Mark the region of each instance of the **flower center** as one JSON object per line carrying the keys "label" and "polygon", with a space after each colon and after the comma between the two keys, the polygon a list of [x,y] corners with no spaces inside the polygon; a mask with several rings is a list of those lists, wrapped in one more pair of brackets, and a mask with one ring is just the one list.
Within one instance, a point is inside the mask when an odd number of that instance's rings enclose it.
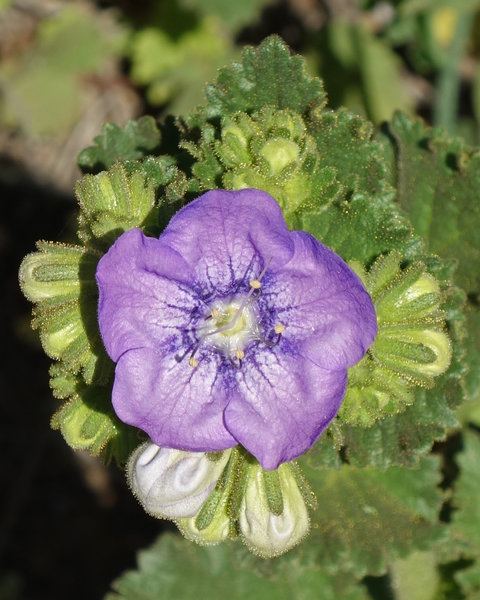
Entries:
{"label": "flower center", "polygon": [[207,344],[220,351],[227,356],[235,367],[240,368],[245,354],[244,350],[251,341],[259,341],[274,347],[278,342],[285,328],[284,324],[277,324],[272,331],[277,338],[273,341],[265,340],[260,333],[258,311],[254,306],[255,302],[261,294],[262,280],[271,258],[260,274],[258,279],[254,279],[249,282],[250,288],[249,293],[226,300],[215,301],[210,307],[210,314],[205,320],[204,325],[198,329],[199,338],[190,356],[189,363],[191,367],[196,368],[199,362],[195,355],[200,346]]}
{"label": "flower center", "polygon": [[232,305],[228,305],[224,313],[221,314],[218,309],[213,309],[212,315],[215,319],[215,325],[216,329],[220,329],[220,335],[229,337],[237,334],[243,331],[246,326],[246,319],[242,311],[236,320],[235,318],[238,308],[236,308]]}
{"label": "flower center", "polygon": [[259,338],[258,318],[250,299],[241,296],[225,301],[219,301],[215,302],[211,309],[211,318],[207,319],[204,326],[202,328],[201,335],[205,342],[218,349],[228,356],[236,356],[238,350],[243,351],[246,345],[251,341]]}

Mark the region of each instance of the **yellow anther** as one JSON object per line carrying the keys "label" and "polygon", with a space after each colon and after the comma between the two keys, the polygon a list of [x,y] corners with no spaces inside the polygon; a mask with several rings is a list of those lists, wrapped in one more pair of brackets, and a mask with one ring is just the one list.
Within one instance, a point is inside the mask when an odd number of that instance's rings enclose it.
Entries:
{"label": "yellow anther", "polygon": [[285,330],[285,326],[282,324],[277,324],[274,328],[275,333],[279,335]]}
{"label": "yellow anther", "polygon": [[211,312],[211,314],[212,318],[217,319],[220,315],[220,313],[218,309],[217,308],[213,308]]}
{"label": "yellow anther", "polygon": [[240,349],[237,349],[235,352],[236,357],[240,360],[242,360],[244,357],[244,351]]}
{"label": "yellow anther", "polygon": [[197,359],[192,356],[189,360],[189,364],[192,368],[196,368],[197,367],[199,363]]}
{"label": "yellow anther", "polygon": [[249,284],[253,289],[260,289],[261,287],[261,283],[260,281],[255,279],[256,280],[251,280]]}

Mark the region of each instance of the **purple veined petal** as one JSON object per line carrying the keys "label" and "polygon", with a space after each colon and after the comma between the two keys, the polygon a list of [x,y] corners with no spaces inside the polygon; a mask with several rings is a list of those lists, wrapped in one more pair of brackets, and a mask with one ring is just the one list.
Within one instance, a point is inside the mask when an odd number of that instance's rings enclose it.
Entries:
{"label": "purple veined petal", "polygon": [[215,190],[208,192],[183,208],[173,217],[160,239],[178,252],[195,271],[198,280],[209,284],[210,289],[223,293],[244,278],[254,279],[268,262],[269,270],[275,270],[290,260],[293,250],[293,244],[280,207],[270,195],[254,188],[236,191]]}
{"label": "purple veined petal", "polygon": [[116,413],[123,422],[138,427],[147,433],[156,445],[195,452],[224,450],[238,443],[227,430],[223,422],[223,411],[228,402],[228,388],[217,371],[219,358],[217,354],[205,357],[195,369],[189,366],[188,360],[178,361],[174,353],[161,353],[149,348],[141,348],[128,351],[121,356],[116,366],[115,379],[112,395],[112,402]]}
{"label": "purple veined petal", "polygon": [[338,411],[345,392],[347,377],[346,370],[334,371],[325,370],[308,360],[285,355],[277,348],[259,349],[253,360],[245,361],[244,368],[238,372],[236,391],[225,410],[225,425],[231,435],[251,453],[255,456],[265,469],[276,469],[280,463],[293,460],[310,448]]}
{"label": "purple veined petal", "polygon": [[146,237],[139,229],[133,229],[122,235],[99,262],[96,275],[100,293],[98,313],[100,329],[105,346],[111,358],[116,361],[127,350],[139,347],[154,347],[163,342],[168,342],[169,346],[181,343],[193,311],[199,302],[187,284],[194,277],[179,254],[158,240]]}
{"label": "purple veined petal", "polygon": [[354,365],[361,359],[376,336],[377,326],[375,310],[371,299],[359,278],[347,264],[336,254],[307,233],[297,231],[291,233],[295,244],[295,253],[290,262],[277,272],[264,293],[270,304],[274,305],[278,321],[285,326],[284,341],[290,340],[299,345],[298,351],[322,368],[336,370]]}

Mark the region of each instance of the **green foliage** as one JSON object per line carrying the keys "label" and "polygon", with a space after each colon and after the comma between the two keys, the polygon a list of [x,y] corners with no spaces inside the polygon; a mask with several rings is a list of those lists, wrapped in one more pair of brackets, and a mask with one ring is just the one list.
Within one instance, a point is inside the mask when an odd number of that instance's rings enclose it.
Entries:
{"label": "green foliage", "polygon": [[461,140],[448,138],[442,130],[426,128],[420,120],[412,120],[398,112],[385,130],[384,143],[393,145],[395,162],[391,166],[391,172],[396,173],[395,182],[398,192],[398,203],[408,214],[417,234],[427,239],[429,251],[446,258],[455,258],[458,264],[455,281],[469,293],[478,293],[480,286],[480,204],[477,199],[480,182],[480,153],[470,148]]}
{"label": "green foliage", "polygon": [[234,56],[232,42],[223,30],[221,21],[214,16],[198,18],[192,11],[173,0],[167,0],[156,5],[148,26],[132,33],[127,52],[131,61],[131,80],[138,85],[147,86],[147,95],[150,103],[156,105],[169,103],[172,111],[178,114],[187,114],[201,99],[201,91],[205,82],[213,77],[219,67]]}
{"label": "green foliage", "polygon": [[257,48],[245,48],[239,63],[220,69],[215,83],[206,86],[206,105],[198,109],[187,121],[192,126],[200,126],[210,119],[216,119],[242,112],[250,113],[261,109],[265,106],[273,106],[281,110],[291,110],[304,117],[314,109],[321,109],[326,102],[321,81],[307,75],[303,58],[292,55],[284,42],[278,36],[270,36]]}
{"label": "green foliage", "polygon": [[257,572],[256,563],[244,548],[226,544],[211,548],[197,546],[166,533],[148,550],[140,552],[138,559],[139,571],[130,571],[113,583],[114,592],[106,596],[105,600],[170,600],[175,597],[181,600],[195,600],[202,597],[218,600],[228,597],[234,600],[248,598],[252,600],[285,600],[293,598],[300,600],[337,600],[367,600],[366,592],[349,575],[331,576],[318,566],[302,566],[296,561],[282,558],[264,562],[263,570],[271,570],[268,575]]}
{"label": "green foliage", "polygon": [[260,12],[263,7],[271,3],[271,0],[245,0],[242,2],[226,2],[223,0],[180,0],[181,5],[194,11],[200,15],[208,16],[209,15],[214,15],[218,17],[232,30],[236,30],[250,22],[254,22],[260,16]]}
{"label": "green foliage", "polygon": [[461,571],[456,576],[457,580],[467,594],[467,598],[480,598],[480,569],[478,561],[480,554],[480,504],[478,500],[480,493],[480,466],[478,458],[480,454],[480,439],[478,433],[466,431],[463,438],[463,451],[458,455],[457,462],[461,473],[455,484],[453,502],[456,509],[453,516],[452,525],[453,533],[464,546],[464,552],[468,558],[475,558],[477,562],[467,570]]}
{"label": "green foliage", "polygon": [[438,590],[440,583],[440,575],[438,571],[436,557],[434,552],[421,552],[417,551],[412,553],[404,559],[398,559],[392,565],[390,571],[391,571],[393,587],[397,600],[438,600]]}
{"label": "green foliage", "polygon": [[355,23],[342,19],[333,19],[313,38],[314,59],[320,75],[324,79],[331,103],[335,106],[347,106],[357,112],[364,112],[375,124],[390,118],[395,109],[411,110],[414,98],[408,95],[402,76],[400,60],[391,47],[370,31],[367,23]]}
{"label": "green foliage", "polygon": [[372,468],[360,470],[345,465],[339,470],[316,471],[306,469],[305,474],[317,496],[319,509],[312,514],[312,534],[304,544],[316,557],[316,561],[328,571],[348,570],[359,577],[367,573],[379,575],[385,572],[389,561],[399,556],[405,556],[414,549],[424,550],[443,539],[444,534],[436,519],[444,496],[436,486],[440,482],[439,461],[434,456],[422,459],[417,470],[394,467],[382,472]]}
{"label": "green foliage", "polygon": [[121,42],[121,34],[119,28],[101,26],[103,22],[92,19],[86,8],[77,4],[66,7],[53,19],[46,20],[39,26],[33,51],[4,62],[0,69],[0,83],[2,92],[0,108],[2,120],[13,126],[20,127],[31,135],[50,135],[65,132],[78,122],[83,108],[83,86],[82,81],[85,75],[99,71],[118,49]]}
{"label": "green foliage", "polygon": [[154,152],[159,145],[161,140],[160,132],[153,118],[145,115],[136,121],[129,120],[123,129],[113,123],[104,124],[101,134],[94,139],[95,144],[83,150],[78,157],[78,164],[83,171],[96,172],[108,169],[117,161],[124,161],[140,159]]}

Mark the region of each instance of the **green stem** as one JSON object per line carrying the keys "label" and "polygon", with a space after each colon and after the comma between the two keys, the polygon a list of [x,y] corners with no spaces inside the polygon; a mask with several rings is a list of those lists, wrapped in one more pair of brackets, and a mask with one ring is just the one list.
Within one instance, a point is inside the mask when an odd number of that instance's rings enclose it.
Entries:
{"label": "green stem", "polygon": [[435,102],[434,109],[434,124],[443,126],[449,133],[454,133],[458,115],[458,107],[460,80],[459,64],[465,52],[469,37],[472,24],[472,17],[470,13],[466,11],[459,11],[457,26],[454,38],[443,67],[438,76]]}

